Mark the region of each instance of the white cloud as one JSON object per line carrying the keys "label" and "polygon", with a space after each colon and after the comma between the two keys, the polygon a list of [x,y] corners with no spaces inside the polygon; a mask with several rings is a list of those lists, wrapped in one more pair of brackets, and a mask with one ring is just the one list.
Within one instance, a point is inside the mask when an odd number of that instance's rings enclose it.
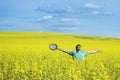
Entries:
{"label": "white cloud", "polygon": [[83,7],[95,9],[99,9],[101,7],[98,5],[96,5],[92,3],[87,3],[83,5],[85,6]]}
{"label": "white cloud", "polygon": [[77,25],[81,25],[81,22],[79,20],[70,18],[62,18],[61,21],[65,23],[68,23],[71,24],[69,23]]}
{"label": "white cloud", "polygon": [[104,12],[104,15],[108,15],[109,16],[114,14],[111,12]]}
{"label": "white cloud", "polygon": [[81,25],[82,23],[78,21],[73,22],[77,25]]}
{"label": "white cloud", "polygon": [[99,11],[92,11],[91,14],[96,15],[100,14],[99,13]]}
{"label": "white cloud", "polygon": [[64,30],[78,30],[78,28],[74,27],[63,27],[65,28],[61,27],[57,29]]}
{"label": "white cloud", "polygon": [[103,11],[99,11],[95,10],[97,11],[92,11],[91,14],[94,15],[101,15],[110,16],[114,14],[111,12],[103,12],[105,11],[101,12]]}
{"label": "white cloud", "polygon": [[66,18],[62,18],[61,21],[66,22],[67,21],[71,21],[73,19]]}
{"label": "white cloud", "polygon": [[68,6],[66,10],[68,12],[74,12],[73,8],[69,6]]}
{"label": "white cloud", "polygon": [[53,18],[53,16],[52,16],[43,16],[43,18],[41,19],[48,20]]}

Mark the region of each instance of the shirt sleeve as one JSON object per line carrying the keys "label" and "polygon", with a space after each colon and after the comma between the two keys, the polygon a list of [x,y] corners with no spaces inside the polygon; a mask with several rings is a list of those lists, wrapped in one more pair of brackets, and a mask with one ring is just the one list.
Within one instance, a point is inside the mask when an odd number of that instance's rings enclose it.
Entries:
{"label": "shirt sleeve", "polygon": [[74,52],[73,51],[69,51],[69,53],[72,57],[74,54]]}
{"label": "shirt sleeve", "polygon": [[87,56],[88,55],[88,51],[84,51],[84,55]]}

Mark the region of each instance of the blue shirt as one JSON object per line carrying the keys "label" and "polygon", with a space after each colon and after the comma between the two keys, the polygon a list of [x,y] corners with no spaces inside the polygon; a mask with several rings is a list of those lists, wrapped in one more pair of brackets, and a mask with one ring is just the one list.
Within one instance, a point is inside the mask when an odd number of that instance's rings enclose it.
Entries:
{"label": "blue shirt", "polygon": [[72,58],[75,59],[75,57],[78,61],[83,60],[83,62],[86,55],[87,57],[88,52],[86,51],[82,51],[78,52],[74,51],[70,51],[69,54],[74,57]]}

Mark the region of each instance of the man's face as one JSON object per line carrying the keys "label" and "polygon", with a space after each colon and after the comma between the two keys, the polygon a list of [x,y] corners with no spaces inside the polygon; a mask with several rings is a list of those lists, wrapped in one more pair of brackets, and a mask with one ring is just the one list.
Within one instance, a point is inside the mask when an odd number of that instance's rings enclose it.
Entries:
{"label": "man's face", "polygon": [[81,50],[81,46],[78,46],[77,49],[79,52]]}

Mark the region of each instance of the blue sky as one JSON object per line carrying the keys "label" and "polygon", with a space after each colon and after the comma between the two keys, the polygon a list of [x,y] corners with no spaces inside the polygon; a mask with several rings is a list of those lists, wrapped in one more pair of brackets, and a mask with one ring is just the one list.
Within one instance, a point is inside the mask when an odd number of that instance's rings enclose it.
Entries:
{"label": "blue sky", "polygon": [[57,32],[64,33],[77,34],[81,34],[97,36],[120,37],[120,4],[119,6],[120,1],[118,0],[0,0],[0,31],[22,31],[26,32],[30,31],[37,32]]}

